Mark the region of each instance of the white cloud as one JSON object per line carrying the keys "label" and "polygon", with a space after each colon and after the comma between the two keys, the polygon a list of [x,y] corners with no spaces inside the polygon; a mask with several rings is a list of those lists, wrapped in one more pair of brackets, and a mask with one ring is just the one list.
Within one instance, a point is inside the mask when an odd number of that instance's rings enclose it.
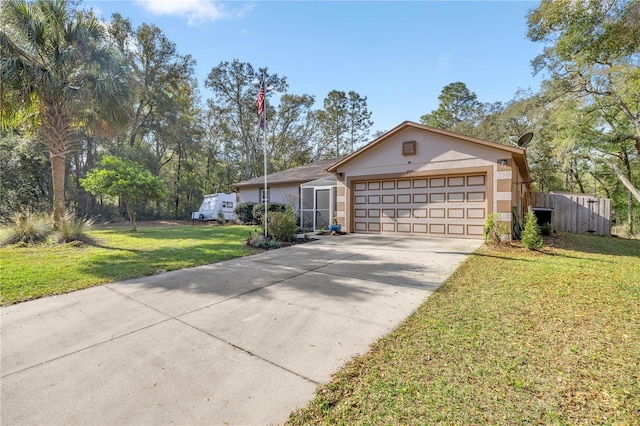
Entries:
{"label": "white cloud", "polygon": [[228,10],[223,3],[212,0],[135,0],[144,8],[154,14],[159,15],[165,15],[182,17],[187,20],[188,25],[196,25],[237,16],[241,16],[247,11],[246,7],[239,10]]}

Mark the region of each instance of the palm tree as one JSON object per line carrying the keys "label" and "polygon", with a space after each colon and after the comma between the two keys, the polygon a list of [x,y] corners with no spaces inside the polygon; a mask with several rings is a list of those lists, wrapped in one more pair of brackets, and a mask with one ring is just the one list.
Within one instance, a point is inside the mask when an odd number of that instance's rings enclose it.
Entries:
{"label": "palm tree", "polygon": [[91,13],[74,9],[74,4],[64,0],[4,0],[0,8],[0,79],[3,89],[11,89],[20,96],[20,102],[25,107],[36,107],[39,117],[39,130],[50,155],[53,187],[53,216],[57,224],[65,213],[65,178],[67,155],[76,149],[76,132],[84,117],[88,115],[88,109],[99,110],[99,114],[108,122],[124,121],[128,92],[124,84],[125,80],[117,58],[106,42],[106,32],[101,22]]}

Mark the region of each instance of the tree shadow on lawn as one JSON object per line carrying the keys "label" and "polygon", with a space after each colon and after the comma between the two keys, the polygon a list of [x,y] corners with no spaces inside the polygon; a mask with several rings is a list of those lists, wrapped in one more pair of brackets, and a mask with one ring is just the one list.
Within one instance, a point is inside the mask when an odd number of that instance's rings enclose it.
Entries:
{"label": "tree shadow on lawn", "polygon": [[613,237],[607,237],[591,235],[573,234],[563,232],[544,237],[545,246],[553,248],[564,249],[580,252],[606,255],[621,256],[626,256],[640,258],[640,240],[628,239]]}
{"label": "tree shadow on lawn", "polygon": [[244,240],[248,238],[253,230],[246,227],[241,228],[233,226],[213,226],[207,227],[201,226],[197,227],[193,227],[189,225],[176,225],[172,226],[156,226],[140,227],[137,231],[133,232],[129,231],[129,237],[136,239],[151,239],[170,240],[197,239],[210,238],[219,241],[233,241]]}

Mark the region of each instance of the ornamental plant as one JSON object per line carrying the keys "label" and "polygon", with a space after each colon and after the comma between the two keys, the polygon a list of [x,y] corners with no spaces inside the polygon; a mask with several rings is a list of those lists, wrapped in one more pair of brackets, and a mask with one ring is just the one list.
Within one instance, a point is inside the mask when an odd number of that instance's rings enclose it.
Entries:
{"label": "ornamental plant", "polygon": [[521,239],[523,246],[530,250],[539,250],[543,244],[543,240],[540,234],[540,230],[537,222],[537,218],[533,211],[529,210],[525,216],[525,225],[524,229],[522,233]]}

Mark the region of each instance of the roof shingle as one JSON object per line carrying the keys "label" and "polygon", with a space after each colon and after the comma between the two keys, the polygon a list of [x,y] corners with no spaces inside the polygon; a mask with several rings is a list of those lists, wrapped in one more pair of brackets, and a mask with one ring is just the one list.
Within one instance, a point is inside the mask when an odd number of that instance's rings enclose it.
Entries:
{"label": "roof shingle", "polygon": [[[287,183],[302,183],[333,175],[325,170],[342,159],[338,158],[336,159],[322,160],[279,172],[267,175],[267,180],[268,184]],[[232,187],[238,187],[259,185],[264,183],[264,176],[261,176],[233,184]]]}

